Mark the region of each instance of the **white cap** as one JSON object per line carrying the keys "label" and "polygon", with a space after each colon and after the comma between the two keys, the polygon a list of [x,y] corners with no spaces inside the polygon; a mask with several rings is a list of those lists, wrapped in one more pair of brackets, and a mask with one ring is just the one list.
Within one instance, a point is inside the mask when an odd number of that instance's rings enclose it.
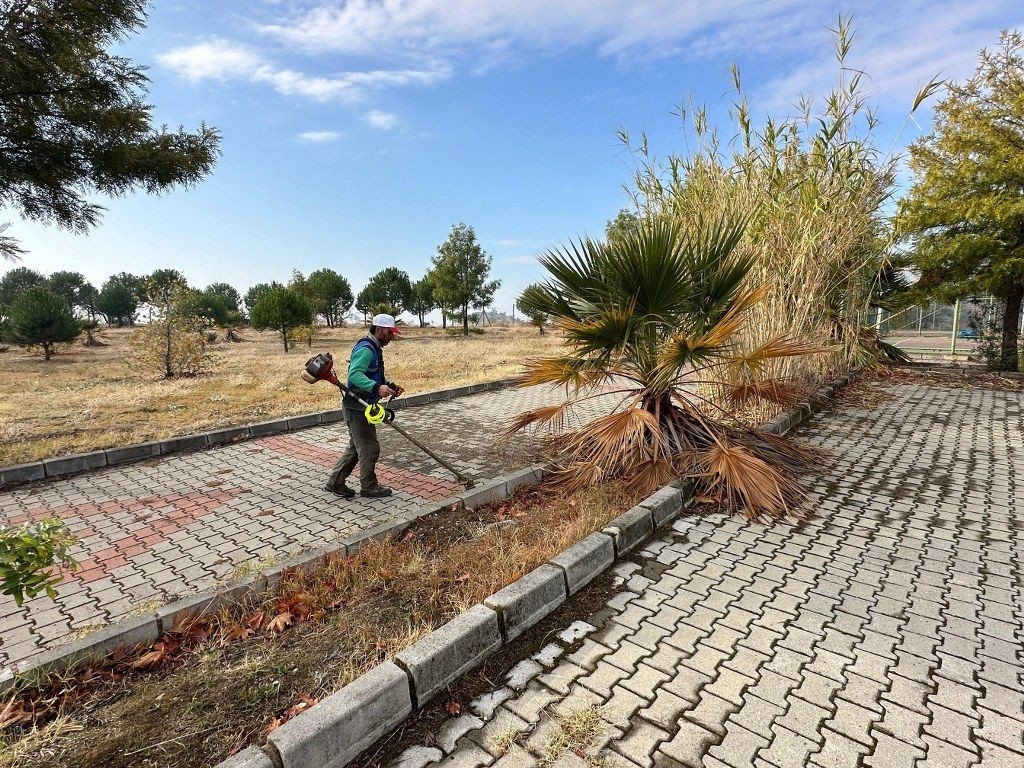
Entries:
{"label": "white cap", "polygon": [[389,314],[378,314],[373,317],[371,321],[371,325],[378,327],[397,329],[397,324],[395,318]]}

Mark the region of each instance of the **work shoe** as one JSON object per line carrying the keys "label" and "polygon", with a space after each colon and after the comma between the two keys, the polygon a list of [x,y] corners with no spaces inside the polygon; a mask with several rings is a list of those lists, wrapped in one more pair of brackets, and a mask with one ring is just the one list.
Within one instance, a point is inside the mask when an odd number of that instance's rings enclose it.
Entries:
{"label": "work shoe", "polygon": [[360,490],[360,494],[362,497],[375,498],[380,498],[390,496],[393,492],[391,488],[379,485],[374,487]]}
{"label": "work shoe", "polygon": [[347,498],[351,498],[356,495],[354,490],[348,487],[346,483],[343,480],[342,483],[338,485],[327,484],[324,489],[327,491]]}

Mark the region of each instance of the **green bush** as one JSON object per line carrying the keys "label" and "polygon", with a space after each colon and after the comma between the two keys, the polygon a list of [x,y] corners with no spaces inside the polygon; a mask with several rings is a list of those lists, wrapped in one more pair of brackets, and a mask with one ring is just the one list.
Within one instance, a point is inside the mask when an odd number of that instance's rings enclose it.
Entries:
{"label": "green bush", "polygon": [[42,347],[45,359],[50,360],[55,344],[73,342],[81,330],[79,323],[75,320],[65,299],[44,288],[33,288],[19,295],[12,304],[9,311],[9,321],[5,328],[5,339],[24,347]]}
{"label": "green bush", "polygon": [[26,597],[32,598],[45,591],[51,599],[56,597],[55,587],[60,583],[61,577],[55,566],[73,570],[78,565],[68,552],[76,541],[62,520],[54,518],[31,524],[27,523],[19,527],[9,526],[0,526],[0,593],[12,596],[17,606],[22,605]]}

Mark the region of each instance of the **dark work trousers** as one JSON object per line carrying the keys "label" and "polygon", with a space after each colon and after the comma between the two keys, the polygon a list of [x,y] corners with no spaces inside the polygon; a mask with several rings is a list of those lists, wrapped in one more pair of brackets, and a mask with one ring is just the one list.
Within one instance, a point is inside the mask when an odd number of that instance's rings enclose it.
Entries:
{"label": "dark work trousers", "polygon": [[343,408],[344,419],[349,431],[350,438],[349,445],[332,470],[328,484],[334,486],[340,485],[351,473],[358,461],[360,468],[360,486],[363,491],[379,486],[374,467],[379,457],[380,449],[375,427],[367,421],[363,412],[347,408]]}

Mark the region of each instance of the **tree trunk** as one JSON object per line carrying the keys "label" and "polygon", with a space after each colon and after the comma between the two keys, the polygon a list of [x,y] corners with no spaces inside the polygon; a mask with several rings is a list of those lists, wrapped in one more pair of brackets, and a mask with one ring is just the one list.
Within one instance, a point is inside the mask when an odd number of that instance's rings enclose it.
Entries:
{"label": "tree trunk", "polygon": [[288,328],[283,326],[281,330],[283,339],[284,349],[286,353],[289,351],[288,336]]}
{"label": "tree trunk", "polygon": [[442,329],[447,329],[447,316],[443,303],[440,307],[442,314]]}
{"label": "tree trunk", "polygon": [[463,335],[467,337],[469,336],[468,309],[468,305],[463,305],[462,311],[463,325]]}
{"label": "tree trunk", "polygon": [[169,378],[173,377],[173,371],[171,365],[171,344],[172,338],[171,325],[169,320],[166,320],[164,363],[165,363],[165,378]]}
{"label": "tree trunk", "polygon": [[1019,368],[1019,333],[1022,304],[1024,297],[1024,282],[1017,282],[1012,284],[1007,297],[1003,321],[999,369],[1005,371],[1017,372]]}
{"label": "tree trunk", "polygon": [[52,351],[51,347],[49,343],[43,342],[44,356],[44,360],[48,362],[51,358]]}

